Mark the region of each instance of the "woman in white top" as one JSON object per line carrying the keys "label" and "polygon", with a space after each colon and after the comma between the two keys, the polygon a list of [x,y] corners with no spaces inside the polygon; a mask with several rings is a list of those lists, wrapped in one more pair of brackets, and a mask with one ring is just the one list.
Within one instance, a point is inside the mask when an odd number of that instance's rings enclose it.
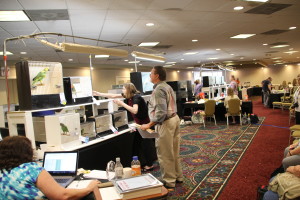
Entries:
{"label": "woman in white top", "polygon": [[[298,87],[295,92],[294,95],[293,106],[293,110],[294,108],[295,114],[296,124],[300,124],[300,105],[299,107],[300,103],[300,88],[298,85]],[[300,73],[297,77],[298,84],[299,86],[300,84]]]}
{"label": "woman in white top", "polygon": [[[239,99],[239,98],[235,93],[234,95],[234,91],[230,86],[227,90],[227,96],[225,97],[224,104],[227,110],[229,106],[228,105],[228,101],[231,99]],[[234,124],[236,123],[235,118],[236,117],[232,116],[233,120],[233,124]]]}

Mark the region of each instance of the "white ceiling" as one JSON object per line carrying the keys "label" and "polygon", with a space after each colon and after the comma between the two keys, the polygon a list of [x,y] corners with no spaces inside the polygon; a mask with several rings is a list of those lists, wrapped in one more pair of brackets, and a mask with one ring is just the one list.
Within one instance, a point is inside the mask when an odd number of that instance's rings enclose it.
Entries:
{"label": "white ceiling", "polygon": [[[164,52],[167,62],[176,62],[175,68],[183,69],[192,66],[209,65],[213,63],[223,63],[227,61],[234,61],[236,67],[254,66],[255,62],[269,65],[274,64],[275,57],[281,57],[284,63],[295,63],[300,62],[300,52],[292,54],[283,53],[290,50],[300,51],[300,0],[272,0],[267,3],[284,4],[291,4],[291,6],[270,14],[250,14],[245,12],[263,4],[261,3],[246,2],[239,0],[53,0],[49,1],[43,0],[0,0],[0,10],[39,10],[66,9],[70,20],[55,20],[20,22],[0,22],[0,44],[2,49],[4,39],[40,32],[55,32],[70,35],[130,44],[134,45],[130,47],[116,47],[131,51],[136,50],[148,53],[154,53],[135,47],[142,42],[160,42],[160,45],[171,45],[171,47],[156,49],[160,52]],[[33,39],[26,39],[7,42],[7,50],[15,54],[7,57],[9,61],[17,61],[25,59],[63,62],[67,65],[85,65],[89,63],[88,55],[62,52],[57,52],[53,49],[45,46]],[[128,64],[124,59],[133,60],[131,56],[127,58],[112,57],[108,59],[93,59],[94,65],[129,67],[133,67],[133,64]],[[116,46],[115,44],[86,40],[45,35],[50,42],[61,42],[65,40],[82,44],[105,46]],[[261,33],[276,29],[287,30],[292,26],[296,25],[297,29],[274,35],[265,35]],[[270,44],[278,42],[285,42],[291,46],[275,49],[261,45],[265,43]],[[257,35],[247,39],[230,39],[230,37],[241,33],[252,33]],[[142,61],[142,66],[153,66],[159,63]],[[236,6],[244,6],[244,10],[238,11],[232,10]],[[182,55],[187,52],[199,52],[194,55]],[[150,22],[155,23],[153,27],[147,27],[145,24]],[[194,44],[191,39],[199,39]],[[28,55],[20,55],[23,50]],[[219,58],[212,61],[208,58]],[[222,49],[217,52],[217,48]],[[72,62],[67,61],[72,58]]]}

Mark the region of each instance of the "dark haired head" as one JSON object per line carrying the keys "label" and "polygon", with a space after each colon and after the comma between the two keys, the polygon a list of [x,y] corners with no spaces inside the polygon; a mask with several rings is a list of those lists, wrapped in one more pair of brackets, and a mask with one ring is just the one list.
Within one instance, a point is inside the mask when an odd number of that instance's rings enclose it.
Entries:
{"label": "dark haired head", "polygon": [[160,66],[156,66],[154,67],[155,71],[156,72],[154,73],[159,75],[159,80],[161,81],[165,81],[166,79],[166,71],[164,67]]}
{"label": "dark haired head", "polygon": [[3,139],[0,143],[0,170],[3,169],[11,169],[16,167],[24,163],[31,162],[32,162],[33,158],[33,150],[32,148],[31,141],[27,138],[23,136],[11,136],[13,137],[8,136]]}

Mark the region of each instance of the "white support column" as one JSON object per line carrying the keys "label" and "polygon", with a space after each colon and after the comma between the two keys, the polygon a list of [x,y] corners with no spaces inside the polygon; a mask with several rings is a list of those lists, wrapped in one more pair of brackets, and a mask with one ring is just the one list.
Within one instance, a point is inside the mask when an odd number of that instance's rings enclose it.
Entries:
{"label": "white support column", "polygon": [[17,136],[18,134],[17,128],[17,124],[24,124],[26,137],[30,139],[32,144],[32,146],[35,150],[36,147],[35,142],[35,137],[34,133],[32,116],[31,112],[26,112],[8,112],[7,116],[9,132],[10,136]]}

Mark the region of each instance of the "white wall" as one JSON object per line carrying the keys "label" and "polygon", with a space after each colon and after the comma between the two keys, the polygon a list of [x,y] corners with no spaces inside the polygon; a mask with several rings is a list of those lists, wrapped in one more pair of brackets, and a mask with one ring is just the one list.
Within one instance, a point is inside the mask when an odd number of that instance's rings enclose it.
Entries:
{"label": "white wall", "polygon": [[268,77],[272,77],[273,81],[271,82],[274,84],[281,84],[284,80],[288,82],[292,82],[294,78],[296,78],[299,73],[300,75],[300,66],[298,65],[288,65],[286,66],[276,66],[260,68],[248,68],[237,70],[233,72],[228,73],[227,75],[228,81],[231,74],[235,75],[236,79],[237,77],[239,78],[241,83],[243,84],[245,82],[250,82],[251,85],[261,85],[261,81],[267,79]]}

